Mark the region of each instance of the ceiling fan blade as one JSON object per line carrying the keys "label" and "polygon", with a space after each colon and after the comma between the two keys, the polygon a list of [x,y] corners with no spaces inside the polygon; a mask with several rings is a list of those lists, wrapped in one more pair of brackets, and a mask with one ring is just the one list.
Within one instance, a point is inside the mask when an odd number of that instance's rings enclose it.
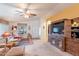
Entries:
{"label": "ceiling fan blade", "polygon": [[30,14],[33,16],[38,16],[35,14]]}
{"label": "ceiling fan blade", "polygon": [[22,16],[24,15],[20,15],[18,16]]}
{"label": "ceiling fan blade", "polygon": [[16,13],[23,13],[23,12],[16,10]]}

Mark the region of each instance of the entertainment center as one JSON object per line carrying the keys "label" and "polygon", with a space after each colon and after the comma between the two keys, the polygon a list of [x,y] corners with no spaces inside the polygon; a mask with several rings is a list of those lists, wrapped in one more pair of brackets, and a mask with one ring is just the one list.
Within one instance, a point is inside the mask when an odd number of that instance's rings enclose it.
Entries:
{"label": "entertainment center", "polygon": [[[49,27],[49,32],[48,30],[49,34],[48,41],[52,43],[52,45],[56,46],[56,47],[61,49],[61,50],[69,53],[76,56],[79,56],[79,17],[75,17],[77,18],[69,19],[62,19],[62,21],[60,21],[52,22],[52,23]],[[63,24],[61,24],[61,27],[60,24],[57,23],[62,23],[62,22],[63,20]],[[58,25],[57,26],[57,24],[58,24]],[[50,28],[51,28],[51,29],[50,30]],[[52,31],[52,29],[53,29],[53,30]],[[62,34],[62,35],[61,36],[61,34]]]}

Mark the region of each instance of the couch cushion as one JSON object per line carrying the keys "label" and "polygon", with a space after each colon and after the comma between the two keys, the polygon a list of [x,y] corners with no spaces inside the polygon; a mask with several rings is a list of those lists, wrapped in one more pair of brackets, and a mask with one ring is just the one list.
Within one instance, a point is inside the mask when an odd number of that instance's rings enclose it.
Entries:
{"label": "couch cushion", "polygon": [[11,47],[11,51],[10,49],[6,54],[6,56],[23,56],[24,54],[24,48],[20,47],[13,47],[12,49]]}
{"label": "couch cushion", "polygon": [[5,48],[0,48],[0,56],[4,56],[9,50],[7,47],[5,51]]}
{"label": "couch cushion", "polygon": [[0,56],[2,56],[6,53],[4,53],[4,48],[0,48]]}

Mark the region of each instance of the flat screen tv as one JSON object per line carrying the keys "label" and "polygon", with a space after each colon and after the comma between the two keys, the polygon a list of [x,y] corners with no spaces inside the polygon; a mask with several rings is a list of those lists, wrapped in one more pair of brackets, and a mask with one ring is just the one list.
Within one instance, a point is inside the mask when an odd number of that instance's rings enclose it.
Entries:
{"label": "flat screen tv", "polygon": [[60,30],[56,27],[54,27],[53,30],[54,33],[58,33],[59,31]]}
{"label": "flat screen tv", "polygon": [[52,24],[52,29],[51,27],[52,33],[54,33],[63,34],[64,26],[64,22],[57,22],[59,23]]}

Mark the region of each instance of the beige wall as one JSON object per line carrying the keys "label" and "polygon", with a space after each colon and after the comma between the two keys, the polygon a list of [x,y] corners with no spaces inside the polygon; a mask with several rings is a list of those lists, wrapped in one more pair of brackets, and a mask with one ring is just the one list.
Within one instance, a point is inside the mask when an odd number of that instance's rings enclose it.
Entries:
{"label": "beige wall", "polygon": [[[41,42],[45,43],[48,42],[48,25],[47,22],[45,18],[38,19],[38,20],[36,19],[36,20],[28,21],[26,22],[27,23],[27,25],[30,25],[32,28],[37,28],[37,30],[40,29],[40,31],[38,31],[38,33],[37,33],[38,35],[37,35],[37,38],[39,36],[41,40]],[[10,25],[17,25],[18,22],[10,22]],[[24,23],[24,22],[20,22],[20,23]],[[36,32],[36,30],[34,32]],[[33,31],[32,32],[33,32]],[[34,35],[34,34],[33,34]],[[35,36],[36,36],[36,35]]]}
{"label": "beige wall", "polygon": [[48,42],[48,27],[47,22],[45,18],[42,18],[41,21],[41,41],[45,43]]}
{"label": "beige wall", "polygon": [[65,18],[70,18],[68,19],[79,17],[79,4],[75,4],[72,6],[67,8],[53,16],[48,19],[54,21],[55,20],[59,20]]}
{"label": "beige wall", "polygon": [[27,29],[26,35],[23,36],[26,37],[27,37],[27,33],[29,32],[29,29],[28,29],[30,25],[31,30],[30,31],[34,39],[35,38],[40,38],[39,32],[40,24],[40,18],[36,18],[27,20],[24,22],[18,21],[20,22],[10,22],[10,26],[15,25],[17,25],[19,23],[23,23],[27,24],[26,28],[27,26],[26,31]]}

